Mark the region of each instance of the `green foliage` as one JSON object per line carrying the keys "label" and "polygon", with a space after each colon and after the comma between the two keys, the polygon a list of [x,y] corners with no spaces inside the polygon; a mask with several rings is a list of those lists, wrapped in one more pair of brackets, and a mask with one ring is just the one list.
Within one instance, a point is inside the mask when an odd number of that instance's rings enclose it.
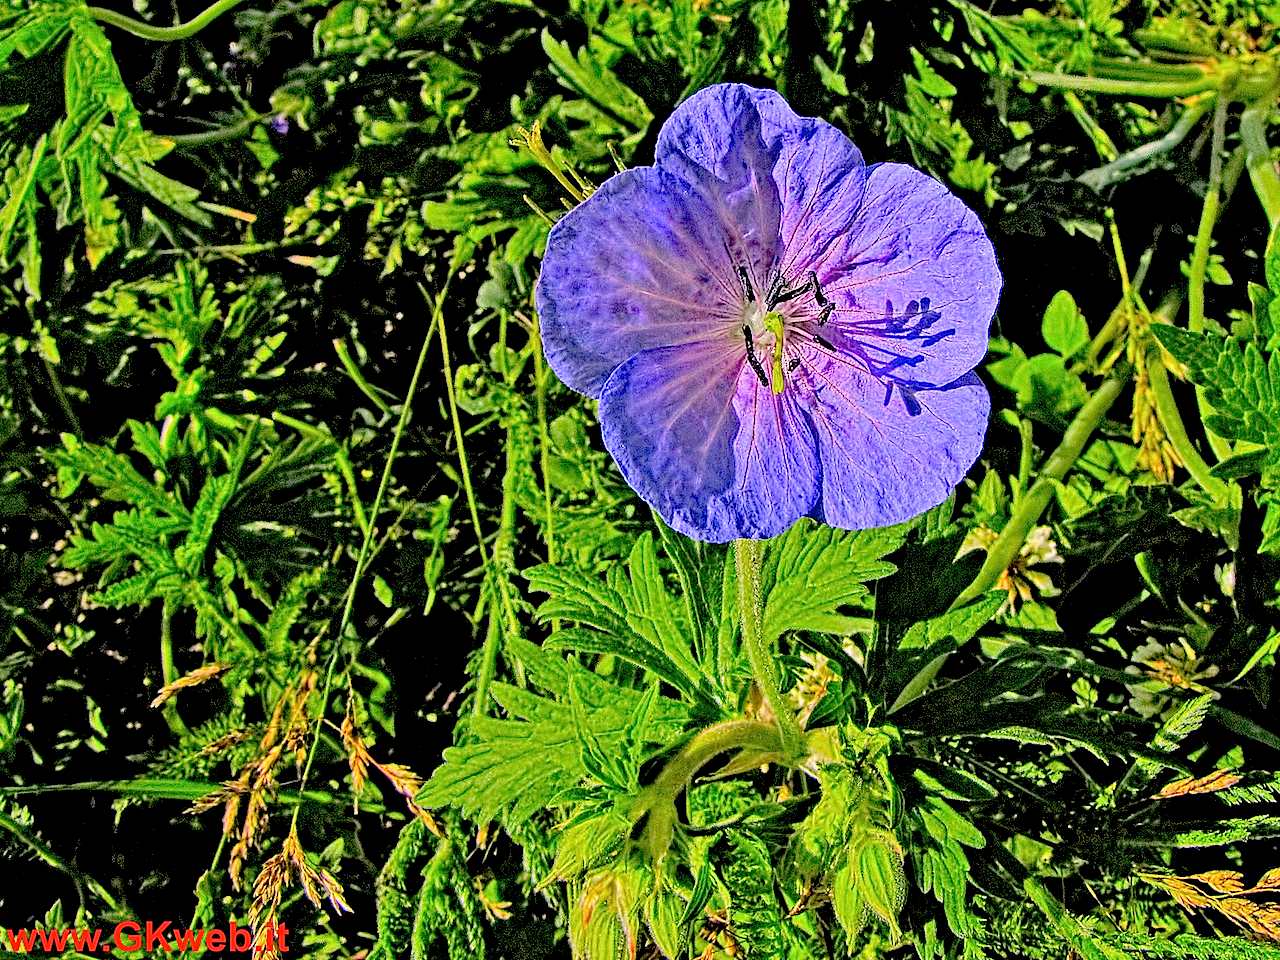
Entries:
{"label": "green foliage", "polygon": [[[798,960],[915,955],[925,960],[1277,956],[1274,869],[1280,845],[1274,704],[1280,528],[1280,250],[1260,226],[1280,216],[1272,150],[1280,13],[1271,0],[1070,0],[1021,4],[644,0],[361,0],[217,6],[174,32],[167,7],[32,0],[0,12],[0,853],[35,879],[4,893],[5,927],[189,916],[208,927],[273,915],[289,924],[291,956],[423,960],[530,957]],[[805,520],[761,548],[760,596],[742,599],[734,549],[690,541],[652,518],[601,444],[594,404],[560,385],[542,357],[533,293],[547,233],[564,210],[623,167],[650,163],[656,132],[681,99],[720,79],[771,87],[852,136],[868,162],[913,162],[959,193],[994,239],[1006,288],[981,372],[994,403],[981,463],[950,500],[907,524],[854,533]],[[1213,889],[1211,912],[1177,896],[1177,880]],[[802,728],[794,754],[775,721],[780,703]],[[767,669],[743,646],[756,614]]]}
{"label": "green foliage", "polygon": [[[682,726],[688,710],[681,703],[664,697],[648,702],[642,693],[610,682],[574,663],[519,641],[511,649],[528,672],[529,682],[553,696],[542,696],[509,684],[494,684],[493,699],[512,715],[508,720],[479,716],[470,723],[475,742],[449,748],[418,800],[428,806],[454,805],[481,823],[501,815],[504,821],[518,826],[536,812],[559,802],[589,774],[602,774],[599,763],[617,755],[625,747],[643,751],[650,742],[670,742]],[[574,722],[579,710],[591,717],[590,729],[583,729]],[[643,720],[640,730],[631,731],[634,720]],[[588,745],[582,742],[583,733],[591,736]]]}
{"label": "green foliage", "polygon": [[12,11],[0,19],[0,65],[14,57],[41,61],[47,71],[54,49],[65,41],[63,81],[63,117],[32,143],[7,142],[1,155],[7,171],[0,197],[0,264],[19,263],[28,296],[40,298],[42,261],[38,214],[43,205],[55,208],[62,223],[82,223],[84,257],[94,269],[123,242],[121,210],[110,190],[108,174],[198,225],[209,226],[209,215],[195,205],[198,191],[160,173],[154,164],[173,148],[173,142],[146,132],[111,52],[111,45],[102,29],[78,3],[48,2],[20,11]]}

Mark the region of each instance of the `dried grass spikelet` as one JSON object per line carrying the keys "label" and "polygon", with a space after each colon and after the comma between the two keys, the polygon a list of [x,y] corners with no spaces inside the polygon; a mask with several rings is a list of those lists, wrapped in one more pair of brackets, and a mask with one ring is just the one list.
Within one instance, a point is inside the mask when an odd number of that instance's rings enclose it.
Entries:
{"label": "dried grass spikelet", "polygon": [[1152,799],[1164,799],[1182,796],[1213,793],[1232,787],[1242,780],[1242,776],[1230,770],[1219,769],[1201,777],[1192,777],[1176,780],[1166,785],[1153,795]]}
{"label": "dried grass spikelet", "polygon": [[252,759],[242,767],[234,779],[226,782],[216,791],[202,798],[191,808],[193,812],[202,812],[221,802],[224,806],[222,832],[225,837],[236,836],[229,855],[228,872],[234,889],[239,890],[244,867],[249,854],[257,844],[268,820],[268,807],[278,785],[277,770],[285,754],[291,754],[298,763],[305,755],[306,735],[310,728],[310,722],[306,715],[307,702],[317,686],[317,675],[314,669],[309,669],[284,688],[277,699]]}
{"label": "dried grass spikelet", "polygon": [[224,781],[220,787],[194,801],[186,812],[193,814],[200,814],[225,804],[247,792],[247,788],[238,781]]}
{"label": "dried grass spikelet", "polygon": [[1246,886],[1243,874],[1234,870],[1218,869],[1182,876],[1146,873],[1139,874],[1140,878],[1167,891],[1188,912],[1210,910],[1226,918],[1240,929],[1270,941],[1280,943],[1280,902],[1272,898],[1280,894],[1280,868],[1273,868],[1262,875],[1254,886]]}
{"label": "dried grass spikelet", "polygon": [[359,808],[359,797],[368,781],[368,773],[371,767],[384,776],[396,791],[404,798],[407,808],[417,818],[437,837],[443,839],[444,835],[441,827],[432,814],[415,801],[424,783],[422,778],[405,765],[394,763],[382,763],[374,758],[359,730],[355,716],[353,698],[349,697],[346,710],[340,732],[351,773],[357,813]]}
{"label": "dried grass spikelet", "polygon": [[274,958],[276,954],[271,938],[265,934],[276,925],[278,913],[285,891],[296,884],[311,903],[318,908],[327,907],[336,914],[351,912],[340,883],[329,871],[310,862],[300,842],[294,825],[290,829],[280,851],[265,860],[254,883],[252,904],[249,917],[251,926],[257,931],[258,957]]}
{"label": "dried grass spikelet", "polygon": [[252,735],[252,730],[248,728],[241,728],[231,731],[209,742],[199,751],[198,756],[203,757],[217,756],[247,741]]}
{"label": "dried grass spikelet", "polygon": [[203,684],[229,671],[233,665],[219,662],[215,662],[199,667],[163,686],[157,695],[150,703],[150,707],[158,708],[171,699],[181,690]]}

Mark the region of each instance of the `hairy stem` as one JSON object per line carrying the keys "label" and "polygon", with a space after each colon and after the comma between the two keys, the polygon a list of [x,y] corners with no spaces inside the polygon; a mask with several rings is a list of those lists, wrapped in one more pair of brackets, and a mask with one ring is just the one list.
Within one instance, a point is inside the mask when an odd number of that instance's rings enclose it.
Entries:
{"label": "hairy stem", "polygon": [[632,808],[632,818],[637,821],[644,816],[648,817],[642,840],[654,860],[661,860],[669,847],[677,818],[676,801],[700,770],[716,756],[734,750],[749,750],[764,755],[781,756],[783,752],[779,729],[775,725],[754,719],[737,718],[719,722],[698,732],[663,767],[654,781],[639,793]]}
{"label": "hairy stem", "polygon": [[542,479],[545,519],[544,539],[546,545],[548,562],[553,563],[557,560],[553,505],[549,473],[550,453],[550,442],[547,407],[547,373],[540,330],[540,318],[535,310],[532,314],[533,330],[533,353],[535,376],[535,398],[539,432],[540,468]]}
{"label": "hairy stem", "polygon": [[[1211,145],[1210,174],[1194,244],[1188,279],[1188,329],[1194,332],[1202,332],[1205,322],[1204,293],[1213,229],[1219,216],[1223,175],[1222,155],[1225,139],[1226,99],[1221,97],[1215,111]],[[1206,438],[1217,459],[1225,459],[1232,452],[1229,444],[1206,428]],[[1202,388],[1196,387],[1198,409],[1203,420],[1212,412]],[[1169,395],[1167,406],[1171,415],[1176,416],[1177,409]],[[1179,422],[1177,428],[1185,439],[1186,433]],[[1198,454],[1192,449],[1192,456],[1199,461]],[[1162,410],[1160,420],[1166,419]]]}
{"label": "hairy stem", "polygon": [[1217,220],[1222,176],[1221,152],[1225,135],[1225,100],[1220,100],[1215,111],[1210,166],[1210,174],[1194,244],[1188,282],[1188,328],[1194,332],[1202,331],[1204,324],[1204,290],[1214,224]]}
{"label": "hairy stem", "polygon": [[1208,95],[1190,103],[1174,125],[1164,136],[1129,151],[1104,165],[1088,171],[1077,178],[1082,183],[1100,192],[1107,187],[1124,179],[1128,172],[1140,167],[1173,150],[1182,143],[1213,103],[1215,97]]}
{"label": "hairy stem", "polygon": [[218,0],[189,21],[170,27],[160,27],[140,21],[110,9],[91,6],[86,9],[93,19],[101,23],[116,27],[144,39],[165,42],[187,39],[200,31],[211,22],[240,4],[244,0]]}
{"label": "hairy stem", "polygon": [[1158,81],[1124,80],[1036,71],[1029,71],[1022,76],[1036,84],[1064,89],[1107,94],[1124,94],[1132,96],[1165,98],[1188,96],[1216,89],[1219,83],[1212,75],[1206,74],[1200,77],[1186,80]]}
{"label": "hairy stem", "polygon": [[162,134],[161,137],[173,143],[177,150],[188,150],[239,139],[251,131],[255,125],[265,118],[265,114],[251,113],[229,125],[199,132],[179,134]]}
{"label": "hairy stem", "polygon": [[[975,578],[956,598],[950,606],[952,610],[962,607],[979,598],[994,586],[1002,573],[1013,562],[1030,532],[1052,500],[1054,490],[1077,460],[1088,441],[1129,381],[1133,368],[1127,363],[1120,363],[1084,405],[1066,430],[1059,446],[1047,459],[1035,483],[1016,501],[1012,515],[988,551],[983,564]],[[904,687],[888,711],[891,715],[922,694],[947,661],[949,654],[943,654],[928,662]]]}
{"label": "hairy stem", "polygon": [[771,650],[766,644],[763,634],[763,603],[761,595],[760,567],[763,556],[763,544],[759,541],[739,539],[734,542],[739,612],[743,644],[753,676],[775,718],[784,755],[788,760],[798,755],[802,742],[802,735],[793,711],[778,687]]}

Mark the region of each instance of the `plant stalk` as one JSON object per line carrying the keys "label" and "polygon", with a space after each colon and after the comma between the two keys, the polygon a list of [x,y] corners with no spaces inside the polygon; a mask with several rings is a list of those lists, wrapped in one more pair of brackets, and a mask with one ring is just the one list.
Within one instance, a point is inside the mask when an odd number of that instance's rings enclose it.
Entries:
{"label": "plant stalk", "polygon": [[218,0],[189,21],[169,27],[158,27],[106,8],[90,6],[86,10],[95,21],[116,27],[144,39],[166,42],[186,39],[198,33],[213,21],[240,4],[244,0]]}
{"label": "plant stalk", "polygon": [[[169,603],[166,599],[162,604],[160,632],[160,651],[162,682],[166,687],[178,678],[173,652],[172,633],[172,611]],[[162,713],[171,732],[179,736],[188,732],[188,728],[178,713],[176,698],[171,698],[163,704]]]}
{"label": "plant stalk", "polygon": [[793,710],[783,696],[778,685],[772,657],[774,653],[763,637],[763,605],[761,593],[761,564],[763,557],[763,544],[759,541],[738,538],[734,543],[739,611],[743,644],[754,678],[775,718],[784,757],[789,760],[799,755],[803,738]]}
{"label": "plant stalk", "polygon": [[663,767],[654,782],[643,789],[634,802],[631,813],[633,821],[648,816],[642,841],[655,862],[660,861],[669,848],[677,818],[676,801],[700,770],[716,756],[734,750],[750,750],[765,756],[782,757],[782,743],[778,727],[760,720],[737,718],[718,722],[698,732]]}
{"label": "plant stalk", "polygon": [[1029,533],[1050,503],[1055,489],[1082,453],[1086,444],[1129,381],[1132,369],[1127,363],[1121,365],[1103,382],[1079,411],[1064,433],[1062,441],[1045,462],[1036,481],[1017,503],[1011,517],[987,553],[986,560],[976,577],[951,605],[951,609],[962,607],[986,593],[1015,558]]}
{"label": "plant stalk", "polygon": [[1280,226],[1280,179],[1266,135],[1269,116],[1275,105],[1275,92],[1246,107],[1241,116],[1239,127],[1241,139],[1246,152],[1246,165],[1255,191],[1268,219],[1272,232]]}

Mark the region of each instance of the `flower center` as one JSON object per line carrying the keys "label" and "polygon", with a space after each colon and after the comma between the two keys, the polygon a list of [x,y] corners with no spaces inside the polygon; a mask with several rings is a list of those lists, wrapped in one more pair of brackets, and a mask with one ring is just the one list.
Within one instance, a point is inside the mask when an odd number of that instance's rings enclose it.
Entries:
{"label": "flower center", "polygon": [[[811,295],[818,310],[816,316],[800,318],[799,322],[812,321],[819,327],[826,323],[835,308],[822,291],[815,272],[810,271],[801,283],[790,283],[779,270],[774,272],[762,297],[758,296],[746,267],[738,266],[738,272],[744,299],[740,331],[745,343],[747,360],[763,386],[770,388],[775,395],[784,392],[787,375],[801,363],[798,357],[784,362],[788,317],[777,309],[781,304]],[[811,335],[815,341],[824,346],[829,346],[827,341],[816,333]]]}

